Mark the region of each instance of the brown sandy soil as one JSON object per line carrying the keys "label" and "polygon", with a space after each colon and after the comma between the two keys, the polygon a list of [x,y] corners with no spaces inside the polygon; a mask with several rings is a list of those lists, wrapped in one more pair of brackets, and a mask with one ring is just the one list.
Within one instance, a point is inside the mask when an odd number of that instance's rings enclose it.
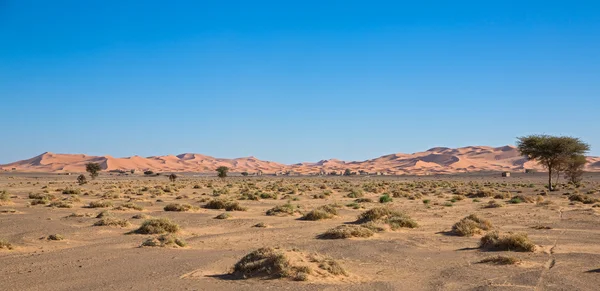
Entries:
{"label": "brown sandy soil", "polygon": [[[298,178],[261,177],[220,179],[208,177],[182,176],[173,184],[165,177],[120,176],[103,174],[97,179],[81,186],[76,183],[76,176],[4,173],[0,175],[0,189],[8,193],[0,203],[0,239],[9,242],[14,249],[0,249],[0,290],[363,290],[596,290],[600,284],[600,213],[595,202],[588,204],[570,201],[570,194],[579,193],[590,199],[600,199],[600,174],[587,174],[585,186],[577,189],[567,186],[543,196],[545,179],[543,174],[513,176],[509,178],[487,175],[428,177],[360,177]],[[247,254],[262,247],[278,247],[307,254],[318,253],[336,260],[349,275],[315,276],[301,282],[285,279],[243,279],[229,275],[235,263]],[[418,223],[418,227],[382,231],[369,238],[321,239],[316,236],[334,227],[355,222],[362,212],[384,205],[403,212]],[[534,252],[488,251],[477,248],[484,232],[470,238],[450,234],[453,224],[471,213],[490,221],[494,229],[504,233],[526,233],[537,248]],[[175,236],[188,242],[186,247],[140,247],[142,242],[157,235],[127,234],[139,227],[145,219],[132,219],[135,214],[169,218],[182,228]],[[247,211],[230,211],[231,219],[213,219],[226,210],[205,209],[204,205],[216,196],[239,202]],[[302,214],[326,204],[339,204],[338,213],[334,218],[315,221],[299,220]],[[109,210],[116,218],[129,220],[130,226],[92,226],[101,219],[94,217],[103,210]],[[298,206],[299,213],[289,216],[267,216],[265,211],[288,202]],[[54,194],[46,202],[65,201],[73,208],[50,207],[43,204],[31,205],[30,195]],[[498,265],[479,263],[482,259],[499,255],[521,259],[517,265]],[[194,208],[184,212],[163,211],[170,203],[189,204]],[[353,190],[374,201],[352,204],[355,199],[346,196]],[[113,210],[128,201],[143,206],[143,210]],[[266,197],[277,194],[277,199],[239,200],[242,193]],[[86,208],[92,201],[112,201],[112,208]],[[469,198],[465,196],[478,190],[497,197]],[[508,203],[517,194],[526,200],[531,197],[532,203]],[[382,204],[378,198],[388,192],[394,201]],[[65,240],[53,241],[45,238],[52,234],[61,234]],[[492,200],[504,205],[499,208],[484,208]],[[63,194],[63,189],[70,189],[79,194]],[[312,264],[314,274],[324,271]],[[267,224],[266,228],[252,227],[261,222]],[[73,213],[84,215],[80,217],[67,217]]]}

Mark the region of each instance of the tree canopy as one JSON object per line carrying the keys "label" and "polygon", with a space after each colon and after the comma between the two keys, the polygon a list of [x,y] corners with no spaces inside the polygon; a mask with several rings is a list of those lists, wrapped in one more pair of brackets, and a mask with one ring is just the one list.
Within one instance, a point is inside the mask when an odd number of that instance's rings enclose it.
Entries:
{"label": "tree canopy", "polygon": [[97,163],[87,163],[86,166],[86,170],[90,175],[92,179],[94,179],[99,175],[98,172],[101,171],[101,168],[99,164]]}
{"label": "tree canopy", "polygon": [[218,177],[223,178],[225,178],[227,175],[229,168],[225,166],[221,166],[216,169],[216,170],[218,174]]}
{"label": "tree canopy", "polygon": [[521,154],[530,160],[536,160],[547,169],[549,173],[548,188],[553,191],[552,176],[555,171],[559,171],[566,168],[569,162],[578,156],[584,156],[590,149],[589,145],[585,143],[578,138],[562,136],[536,135],[529,135],[531,136],[518,137],[517,146]]}

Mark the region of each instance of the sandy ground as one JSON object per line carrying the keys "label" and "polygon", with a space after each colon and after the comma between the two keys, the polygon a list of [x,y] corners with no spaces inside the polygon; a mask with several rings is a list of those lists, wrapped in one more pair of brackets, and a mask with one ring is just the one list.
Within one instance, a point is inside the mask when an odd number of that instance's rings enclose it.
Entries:
{"label": "sandy ground", "polygon": [[[1,174],[0,190],[6,190],[10,199],[0,202],[0,239],[10,243],[14,249],[0,249],[0,290],[11,290],[597,290],[600,285],[600,210],[592,205],[568,201],[569,194],[579,192],[593,199],[600,198],[600,174],[588,175],[584,188],[560,190],[541,197],[545,177],[541,175],[520,175],[510,178],[483,175],[431,177],[331,178],[295,178],[263,177],[218,179],[182,176],[173,184],[165,177],[114,176],[104,175],[82,186],[76,184],[76,177],[51,174]],[[278,247],[319,253],[334,258],[350,275],[298,282],[285,279],[234,279],[227,275],[237,261],[250,252],[261,247]],[[374,237],[328,240],[318,239],[318,235],[333,227],[354,222],[363,211],[380,206],[379,197],[394,186],[405,186],[416,181],[419,186],[411,189],[406,197],[397,197],[385,205],[402,211],[414,219],[420,226],[376,233]],[[476,214],[487,219],[502,233],[525,232],[536,246],[536,252],[485,251],[477,247],[481,236],[463,237],[449,234],[453,224],[469,214]],[[187,247],[139,247],[143,241],[156,235],[126,234],[139,227],[144,220],[131,217],[141,213],[154,217],[168,217],[182,227],[177,236],[187,242]],[[289,201],[303,213],[322,205],[336,203],[342,206],[335,218],[316,221],[299,220],[300,216],[266,216],[266,210]],[[466,193],[475,186],[493,188],[495,192],[530,197],[541,203],[507,203],[509,198],[495,199],[505,206],[498,208],[484,208],[493,198],[468,198],[451,202],[453,186]],[[248,211],[231,211],[232,218],[225,220],[213,219],[224,211],[203,208],[207,201],[224,188],[229,192],[220,196],[238,201]],[[55,194],[57,200],[70,200],[73,208],[58,208],[45,205],[31,205],[30,194]],[[116,217],[129,220],[129,227],[93,226],[99,219],[94,217],[103,210],[110,210]],[[242,189],[249,186],[255,191],[278,194],[277,199],[237,200]],[[346,206],[355,200],[346,196],[351,188],[361,188],[374,202],[360,203],[360,209]],[[495,265],[478,262],[494,255],[503,255],[521,259],[517,265]],[[164,206],[170,203],[187,203],[198,208],[183,212],[163,211]],[[111,209],[129,201],[144,207],[142,211]],[[108,200],[115,206],[106,208],[85,208],[91,201]],[[45,238],[52,234],[61,234],[65,240],[53,241]],[[65,188],[79,190],[80,194],[61,194]],[[332,192],[323,199],[312,197],[325,191]],[[260,222],[267,224],[268,228],[251,227]],[[82,217],[66,217],[73,213],[90,215]],[[551,229],[535,229],[539,224]],[[108,195],[119,198],[101,198]],[[420,192],[421,197],[411,197]]]}

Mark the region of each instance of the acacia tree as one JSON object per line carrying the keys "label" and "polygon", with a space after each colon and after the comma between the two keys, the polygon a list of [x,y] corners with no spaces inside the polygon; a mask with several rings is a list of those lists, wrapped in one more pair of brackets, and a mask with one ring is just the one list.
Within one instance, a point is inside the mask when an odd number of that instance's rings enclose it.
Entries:
{"label": "acacia tree", "polygon": [[176,174],[173,173],[168,176],[168,177],[170,181],[174,183],[178,177]]}
{"label": "acacia tree", "polygon": [[545,135],[529,135],[531,136],[518,137],[517,146],[520,153],[528,159],[537,161],[548,170],[548,188],[551,192],[553,189],[552,177],[555,172],[565,168],[565,165],[575,156],[582,156],[590,149],[589,145],[583,142],[579,138],[569,137],[561,137]]}
{"label": "acacia tree", "polygon": [[218,177],[223,178],[225,178],[227,175],[229,168],[225,166],[221,166],[216,169],[216,170],[218,174]]}
{"label": "acacia tree", "polygon": [[566,163],[564,172],[565,174],[565,178],[569,180],[569,182],[575,185],[580,185],[584,171],[584,167],[587,162],[586,156],[580,155],[575,155]]}
{"label": "acacia tree", "polygon": [[99,175],[98,172],[101,171],[101,168],[99,164],[97,163],[87,163],[86,166],[86,170],[90,175],[92,179],[94,179]]}

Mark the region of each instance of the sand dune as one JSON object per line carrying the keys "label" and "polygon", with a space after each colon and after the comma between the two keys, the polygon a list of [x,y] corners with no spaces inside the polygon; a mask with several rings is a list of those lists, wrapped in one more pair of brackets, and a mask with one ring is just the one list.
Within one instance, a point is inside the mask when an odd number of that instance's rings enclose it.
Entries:
{"label": "sand dune", "polygon": [[[358,172],[394,174],[444,174],[487,171],[522,171],[526,169],[532,169],[543,170],[541,166],[521,156],[514,146],[493,147],[483,146],[472,146],[453,149],[444,147],[436,147],[423,152],[408,154],[397,153],[363,161],[354,161],[348,162],[335,159],[323,160],[316,162],[307,162],[290,165],[260,160],[254,157],[247,157],[231,159],[217,158],[200,154],[186,153],[175,155],[143,157],[137,156],[118,158],[107,156],[91,156],[80,154],[58,154],[47,152],[35,157],[5,165],[0,165],[0,169],[9,171],[48,172],[84,172],[86,163],[92,162],[99,163],[104,170],[134,170],[139,171],[152,170],[156,172],[214,172],[217,167],[224,166],[229,167],[232,172],[246,172],[254,173],[261,171],[266,174],[285,172],[292,172],[302,174],[315,174],[322,171],[329,172],[335,171],[339,173],[347,169]],[[589,162],[586,167],[586,171],[600,171],[600,157],[588,157]]]}

